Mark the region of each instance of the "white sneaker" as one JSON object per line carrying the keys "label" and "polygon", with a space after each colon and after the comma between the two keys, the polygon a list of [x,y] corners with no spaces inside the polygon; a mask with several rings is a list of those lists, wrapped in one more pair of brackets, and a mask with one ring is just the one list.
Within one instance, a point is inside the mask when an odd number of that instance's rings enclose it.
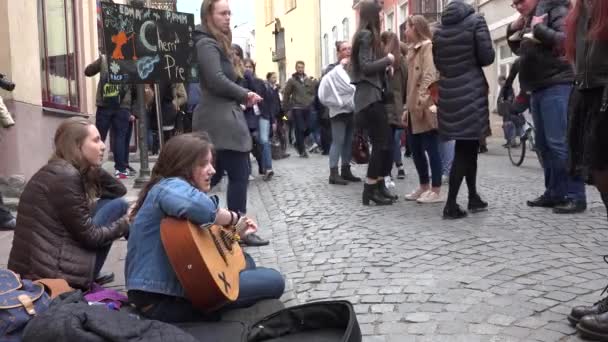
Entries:
{"label": "white sneaker", "polygon": [[446,185],[449,184],[449,176],[447,175],[443,175],[442,178],[442,184]]}
{"label": "white sneaker", "polygon": [[255,179],[256,178],[252,175],[249,175],[249,181],[254,181]]}
{"label": "white sneaker", "polygon": [[426,191],[419,188],[418,189],[414,191],[409,194],[405,195],[405,200],[408,201],[417,201]]}
{"label": "white sneaker", "polygon": [[419,203],[424,204],[439,203],[444,202],[444,200],[441,196],[441,195],[433,191],[430,190],[426,192],[416,201]]}

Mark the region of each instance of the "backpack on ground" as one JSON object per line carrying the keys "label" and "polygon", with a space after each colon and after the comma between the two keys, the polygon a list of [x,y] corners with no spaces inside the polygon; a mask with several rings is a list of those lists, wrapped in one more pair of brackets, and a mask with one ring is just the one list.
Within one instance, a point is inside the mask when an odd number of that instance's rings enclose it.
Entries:
{"label": "backpack on ground", "polygon": [[35,316],[45,311],[49,306],[50,298],[45,291],[45,287],[41,284],[26,280],[22,280],[18,275],[11,271],[6,269],[0,269],[0,341],[21,341],[21,337],[24,329],[29,321]]}

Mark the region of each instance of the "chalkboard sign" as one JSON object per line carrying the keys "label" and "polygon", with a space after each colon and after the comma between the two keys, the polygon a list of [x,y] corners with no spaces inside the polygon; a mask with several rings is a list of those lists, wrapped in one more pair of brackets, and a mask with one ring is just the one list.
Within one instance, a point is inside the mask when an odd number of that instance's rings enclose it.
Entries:
{"label": "chalkboard sign", "polygon": [[135,84],[160,82],[179,83],[195,82],[197,77],[196,64],[194,57],[194,42],[192,37],[194,29],[194,16],[191,14],[147,8],[136,8],[124,5],[102,2],[103,37],[106,49],[110,83],[130,83]]}

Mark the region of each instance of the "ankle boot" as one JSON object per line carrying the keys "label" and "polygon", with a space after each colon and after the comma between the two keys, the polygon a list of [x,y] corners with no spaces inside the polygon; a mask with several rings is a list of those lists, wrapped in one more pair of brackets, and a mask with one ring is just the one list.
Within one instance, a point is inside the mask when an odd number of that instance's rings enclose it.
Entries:
{"label": "ankle boot", "polygon": [[398,196],[391,193],[389,189],[386,186],[384,179],[378,181],[377,185],[380,193],[383,196],[394,201],[398,200]]}
{"label": "ankle boot", "polygon": [[338,168],[332,168],[330,169],[329,184],[346,185],[349,183],[341,177],[338,172]]}
{"label": "ankle boot", "polygon": [[343,165],[341,168],[341,177],[345,180],[351,182],[361,182],[361,178],[354,176],[351,171],[350,165]]}
{"label": "ankle boot", "polygon": [[487,210],[488,207],[488,203],[482,200],[480,196],[477,194],[475,194],[469,197],[468,210],[473,213],[475,213]]}
{"label": "ankle boot", "polygon": [[604,313],[600,314],[593,314],[582,317],[576,327],[581,336],[581,337],[590,339],[598,341],[608,341],[608,313]]}
{"label": "ankle boot", "polygon": [[362,199],[363,205],[369,205],[371,200],[377,205],[390,205],[394,202],[392,200],[385,197],[381,194],[378,188],[378,184],[369,184],[365,183],[364,186],[364,190],[362,195]]}
{"label": "ankle boot", "polygon": [[455,203],[451,204],[449,203],[444,207],[443,214],[443,218],[446,219],[454,220],[455,219],[459,219],[463,218],[467,216],[467,212],[461,209],[459,205]]}

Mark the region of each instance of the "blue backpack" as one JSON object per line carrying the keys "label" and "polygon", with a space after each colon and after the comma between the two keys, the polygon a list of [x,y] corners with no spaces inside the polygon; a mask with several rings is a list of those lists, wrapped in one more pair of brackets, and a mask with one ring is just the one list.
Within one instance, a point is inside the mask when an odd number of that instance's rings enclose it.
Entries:
{"label": "blue backpack", "polygon": [[34,283],[28,280],[21,280],[19,276],[10,270],[0,269],[0,341],[21,341],[21,336],[24,329],[30,319],[46,310],[49,306],[50,298],[47,294],[43,285]]}

